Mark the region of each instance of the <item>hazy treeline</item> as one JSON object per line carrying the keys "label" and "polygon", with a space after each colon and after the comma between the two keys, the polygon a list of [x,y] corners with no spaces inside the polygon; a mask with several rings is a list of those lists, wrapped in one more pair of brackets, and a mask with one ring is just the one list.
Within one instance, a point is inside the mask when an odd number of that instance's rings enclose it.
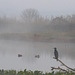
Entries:
{"label": "hazy treeline", "polygon": [[28,33],[33,33],[34,37],[41,36],[46,38],[44,39],[48,39],[49,41],[49,37],[51,40],[51,38],[62,39],[75,40],[75,15],[60,16],[56,17],[50,16],[52,17],[47,17],[47,16],[45,17],[41,16],[37,10],[35,9],[27,9],[23,11],[22,12],[19,18],[15,17],[11,17],[3,16],[5,17],[0,17],[0,32],[3,33],[26,33],[30,32]]}
{"label": "hazy treeline", "polygon": [[46,17],[48,16],[45,17],[41,16],[37,10],[33,9],[27,9],[23,11],[19,18],[15,17],[8,17],[6,16],[0,17],[0,29],[2,27],[6,27],[8,25],[21,25],[22,27],[23,23],[25,25],[29,24],[34,25],[37,27],[36,25],[39,25],[40,28],[41,25],[45,26],[45,28],[46,30],[46,26],[51,26],[49,27],[53,26],[52,27],[54,26],[54,30],[55,29],[61,30],[61,28],[64,32],[64,28],[66,28],[65,31],[70,30],[71,30],[75,29],[75,15],[59,16],[57,17],[50,16],[52,17]]}
{"label": "hazy treeline", "polygon": [[[18,17],[9,17],[6,15],[2,17],[0,15],[0,27],[1,27],[3,23],[3,25],[6,24],[10,24],[14,23],[12,24],[20,23],[18,24],[22,23],[26,23],[24,24],[29,23],[39,24],[37,23],[41,24],[43,24],[41,23],[48,25],[46,24],[53,25],[62,25],[60,24],[65,25],[70,24],[71,25],[75,24],[75,15],[71,15],[61,16],[63,15],[55,17],[53,16],[49,16],[51,17],[46,16],[44,17],[39,14],[36,14],[33,15],[25,11],[23,12],[22,12],[21,16],[17,18]],[[31,12],[32,14],[34,12],[35,13],[35,11],[29,9]],[[29,16],[26,15],[31,15]],[[33,12],[32,13],[32,11],[33,11]],[[27,14],[24,14],[25,13]]]}

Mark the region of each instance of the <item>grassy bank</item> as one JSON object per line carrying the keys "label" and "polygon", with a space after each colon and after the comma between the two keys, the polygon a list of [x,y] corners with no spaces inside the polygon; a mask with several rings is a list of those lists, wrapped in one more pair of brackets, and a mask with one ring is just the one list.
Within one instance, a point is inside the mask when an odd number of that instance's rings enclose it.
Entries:
{"label": "grassy bank", "polygon": [[32,70],[27,71],[26,69],[23,71],[18,71],[18,72],[15,70],[2,70],[4,69],[0,70],[0,75],[75,75],[75,73],[73,72],[68,73],[58,72],[53,72],[55,71],[51,72],[48,72],[44,73],[40,71],[35,70],[37,71],[30,71]]}

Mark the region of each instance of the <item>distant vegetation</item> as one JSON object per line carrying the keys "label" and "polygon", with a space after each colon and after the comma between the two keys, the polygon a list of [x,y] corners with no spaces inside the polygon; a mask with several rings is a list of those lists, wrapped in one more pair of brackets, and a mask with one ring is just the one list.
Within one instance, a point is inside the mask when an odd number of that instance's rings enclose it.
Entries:
{"label": "distant vegetation", "polygon": [[46,72],[44,73],[40,71],[36,70],[37,71],[30,71],[32,70],[27,71],[26,69],[23,71],[10,70],[2,70],[4,69],[0,70],[0,75],[75,75],[75,73],[74,72],[66,73],[60,72],[62,71],[56,72],[54,74],[54,71],[50,72]]}
{"label": "distant vegetation", "polygon": [[21,15],[22,16],[18,18],[16,17],[11,17],[3,16],[5,17],[0,17],[0,33],[15,33],[13,34],[18,33],[20,34],[21,33],[23,34],[24,32],[25,37],[34,39],[35,38],[36,40],[49,41],[54,39],[59,40],[70,41],[75,42],[75,14],[71,15],[62,16],[54,17],[53,16],[49,17],[46,16],[46,17],[41,16],[37,10],[35,9],[27,9],[23,11]]}

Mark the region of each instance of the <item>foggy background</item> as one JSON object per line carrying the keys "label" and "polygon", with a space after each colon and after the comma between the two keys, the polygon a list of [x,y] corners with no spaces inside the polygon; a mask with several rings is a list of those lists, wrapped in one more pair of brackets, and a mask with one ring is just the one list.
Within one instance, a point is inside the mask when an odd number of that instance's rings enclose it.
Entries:
{"label": "foggy background", "polygon": [[[74,58],[75,54],[74,55],[75,49],[74,51],[75,35],[75,15],[60,16],[56,17],[51,16],[50,18],[41,16],[38,10],[34,9],[30,9],[32,8],[28,9],[27,9],[22,12],[21,17],[22,18],[16,18],[4,16],[5,17],[0,17],[0,40],[2,41],[1,46],[0,52],[1,50],[1,52],[6,54],[7,53],[13,53],[14,55],[15,51],[18,55],[17,50],[19,49],[22,54],[27,57],[24,57],[28,59],[29,55],[33,57],[38,54],[45,53],[45,54],[49,54],[49,55],[53,53],[53,47],[59,47],[63,49],[59,49],[60,55],[60,57],[65,56],[63,57],[67,57],[69,56],[70,58]],[[46,48],[48,47],[47,45],[43,47],[44,42],[46,45],[46,43],[50,44],[48,43],[52,44],[52,47]],[[70,43],[73,44],[72,47],[70,47],[65,43],[69,43],[68,44]],[[22,46],[26,46],[26,50],[25,51],[25,47],[20,47],[20,45]],[[62,46],[60,47],[59,45],[61,44]],[[39,45],[41,46],[42,44],[42,47],[39,47]],[[23,52],[21,52],[22,50],[23,48]],[[18,49],[16,49],[17,47]],[[23,53],[24,51],[24,55]]]}
{"label": "foggy background", "polygon": [[66,15],[70,15],[75,14],[75,0],[65,0],[67,1],[63,0],[55,0],[57,1],[49,0],[43,0],[45,1],[41,0],[35,0],[37,1],[33,0],[21,0],[23,1],[19,0],[12,0],[14,1],[10,0],[5,0],[7,1],[3,0],[0,0],[0,13],[2,17],[4,15],[13,16],[11,17],[15,16],[19,16],[24,9],[29,9],[30,8],[37,9],[40,13],[41,15],[46,16],[55,16]]}
{"label": "foggy background", "polygon": [[[75,10],[74,5],[75,7],[75,1],[73,0],[59,0],[55,1],[51,0],[43,0],[45,1],[38,0],[34,1],[30,0],[21,0],[23,1],[17,0],[9,0],[3,1],[5,0],[0,0],[0,57],[1,61],[0,64],[1,69],[15,69],[19,70],[23,69],[36,70],[46,71],[50,71],[51,67],[54,66],[61,65],[54,60],[53,61],[54,53],[54,47],[57,47],[59,54],[59,58],[63,60],[68,65],[73,68],[75,67],[74,62],[75,64],[75,58],[74,60],[75,54]],[[22,57],[20,58],[19,59],[18,54],[22,54]],[[36,55],[38,55],[41,57],[39,58],[35,58]]]}

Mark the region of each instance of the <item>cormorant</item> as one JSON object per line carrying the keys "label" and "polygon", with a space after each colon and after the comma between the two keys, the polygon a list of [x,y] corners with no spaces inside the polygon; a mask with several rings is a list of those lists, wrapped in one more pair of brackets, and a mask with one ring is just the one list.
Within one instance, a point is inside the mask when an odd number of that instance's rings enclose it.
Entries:
{"label": "cormorant", "polygon": [[58,62],[58,52],[56,47],[55,46],[54,51],[55,58]]}

